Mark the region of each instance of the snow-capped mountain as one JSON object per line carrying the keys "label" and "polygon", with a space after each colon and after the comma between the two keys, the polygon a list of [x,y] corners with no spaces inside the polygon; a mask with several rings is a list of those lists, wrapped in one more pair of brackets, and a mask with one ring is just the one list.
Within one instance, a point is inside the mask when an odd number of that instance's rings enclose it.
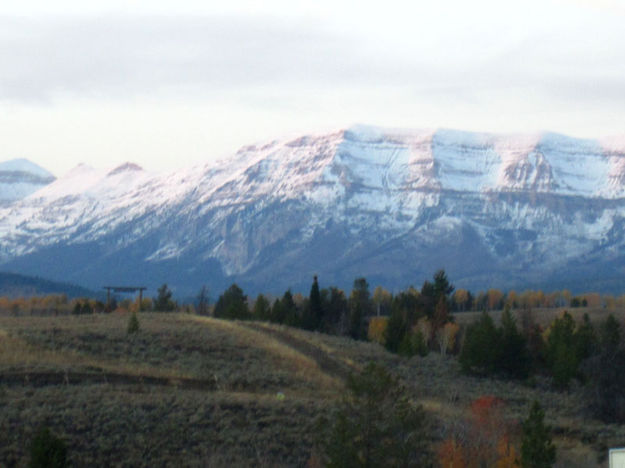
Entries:
{"label": "snow-capped mountain", "polygon": [[166,281],[180,294],[192,294],[204,283],[216,294],[234,280],[250,291],[282,292],[289,287],[306,292],[315,273],[323,284],[349,287],[356,276],[366,276],[370,283],[396,289],[419,283],[443,266],[457,285],[474,289],[540,287],[623,292],[625,280],[625,140],[582,140],[554,134],[518,135],[490,135],[447,130],[425,131],[392,130],[358,126],[343,131],[243,148],[231,158],[165,174],[150,173],[131,163],[107,171],[81,166],[27,197],[0,209],[0,268],[79,283],[94,288],[107,283],[144,283],[153,288]]}
{"label": "snow-capped mountain", "polygon": [[37,165],[25,159],[15,159],[4,162],[0,162],[0,204],[21,199],[54,181],[55,177],[49,172]]}

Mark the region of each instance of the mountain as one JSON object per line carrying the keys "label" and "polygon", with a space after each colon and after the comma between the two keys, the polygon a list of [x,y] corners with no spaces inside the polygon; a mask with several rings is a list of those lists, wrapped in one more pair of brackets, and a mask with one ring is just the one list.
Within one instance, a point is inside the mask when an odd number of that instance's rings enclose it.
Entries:
{"label": "mountain", "polygon": [[64,294],[70,298],[83,297],[104,297],[105,295],[102,291],[98,292],[92,291],[76,285],[51,281],[37,277],[33,277],[10,273],[0,272],[0,296],[15,298],[19,297],[42,296],[53,294]]}
{"label": "mountain", "polygon": [[15,159],[10,161],[0,162],[0,204],[5,204],[25,197],[54,181],[55,177],[49,172],[37,165],[25,159]]}
{"label": "mountain", "polygon": [[456,285],[473,289],[541,287],[622,292],[625,285],[625,140],[584,140],[551,133],[531,135],[495,135],[446,130],[416,131],[357,126],[347,130],[242,148],[233,157],[165,174],[152,173],[130,163],[105,171],[82,165],[34,193],[0,209],[0,262],[6,269],[82,283],[94,289],[106,283],[142,283],[153,289],[166,281],[178,295],[193,294],[206,283],[215,295],[235,280],[248,292],[282,292],[288,287],[307,292],[315,273],[323,285],[349,287],[356,276],[366,276],[370,283],[396,289],[419,284],[443,266]]}

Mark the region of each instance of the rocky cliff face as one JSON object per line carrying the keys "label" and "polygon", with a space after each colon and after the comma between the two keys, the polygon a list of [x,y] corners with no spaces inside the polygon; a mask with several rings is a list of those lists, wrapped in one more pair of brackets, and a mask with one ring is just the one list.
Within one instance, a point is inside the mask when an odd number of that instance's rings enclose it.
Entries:
{"label": "rocky cliff face", "polygon": [[443,266],[458,286],[477,288],[563,287],[623,292],[625,261],[625,143],[575,139],[553,134],[506,136],[449,131],[397,131],[366,127],[356,127],[340,132],[246,147],[229,159],[166,174],[152,174],[130,164],[104,172],[81,166],[35,193],[0,210],[0,260],[6,269],[72,281],[95,287],[110,281],[140,283],[155,287],[164,281],[176,287],[178,294],[193,294],[201,284],[208,284],[216,294],[235,279],[250,291],[308,290],[313,274],[319,274],[322,283],[348,287],[356,276],[365,275],[371,283],[396,289],[419,283]]}

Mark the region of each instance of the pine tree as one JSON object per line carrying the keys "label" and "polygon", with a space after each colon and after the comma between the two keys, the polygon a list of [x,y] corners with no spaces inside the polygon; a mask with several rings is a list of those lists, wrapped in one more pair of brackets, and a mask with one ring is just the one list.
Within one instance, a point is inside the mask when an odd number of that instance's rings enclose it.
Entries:
{"label": "pine tree", "polygon": [[572,378],[578,374],[579,360],[576,354],[574,338],[575,324],[574,320],[568,312],[564,312],[563,316],[555,320],[552,324],[547,342],[546,351],[546,361],[552,372],[554,383],[558,388],[566,388]]}
{"label": "pine tree", "polygon": [[590,357],[597,351],[598,343],[596,333],[587,313],[583,314],[583,322],[577,329],[574,336],[574,343],[575,353],[579,362]]}
{"label": "pine tree", "polygon": [[385,332],[385,345],[386,349],[392,352],[397,353],[402,342],[407,333],[407,330],[403,315],[401,311],[394,306],[392,312],[388,320]]}
{"label": "pine tree", "polygon": [[247,297],[236,283],[234,283],[220,296],[215,306],[214,313],[215,317],[222,318],[244,320],[250,318],[250,313],[247,304]]}
{"label": "pine tree", "polygon": [[293,299],[291,291],[287,290],[284,294],[281,300],[281,305],[282,309],[283,319],[282,323],[286,325],[296,327],[300,326],[300,318],[297,311],[297,307]]}
{"label": "pine tree", "polygon": [[265,321],[270,320],[271,316],[271,307],[268,301],[263,294],[259,294],[254,304],[254,312],[253,314],[255,319]]}
{"label": "pine tree", "polygon": [[365,278],[361,277],[354,280],[353,288],[349,300],[349,333],[352,338],[357,339],[362,339],[366,337],[366,330],[364,326],[364,322],[365,318],[371,315],[373,309],[369,291],[369,285]]}
{"label": "pine tree", "polygon": [[607,422],[625,423],[625,393],[623,389],[625,385],[625,350],[621,344],[620,333],[620,326],[611,314],[600,326],[600,338],[595,354],[583,362],[581,368],[586,381],[586,400],[589,407],[597,417]]}
{"label": "pine tree", "polygon": [[611,313],[606,320],[600,327],[600,339],[602,348],[606,350],[616,350],[620,346],[621,340],[621,336],[620,325]]}
{"label": "pine tree", "polygon": [[454,291],[454,286],[450,283],[444,270],[442,269],[436,272],[433,277],[434,281],[433,286],[434,296],[437,302],[442,297],[448,298],[448,296]]}
{"label": "pine tree", "polygon": [[318,330],[322,322],[323,316],[321,297],[316,274],[313,278],[313,283],[311,287],[308,304],[305,310],[305,313],[303,319],[303,325],[305,329],[312,330]]}
{"label": "pine tree", "polygon": [[552,467],[556,460],[556,449],[552,442],[550,431],[550,427],[544,424],[544,412],[538,402],[534,401],[527,419],[523,422],[522,426],[521,465],[525,468],[547,468]]}
{"label": "pine tree", "polygon": [[322,300],[325,296],[326,299],[323,304],[324,315],[322,327],[325,330],[329,332],[341,335],[345,334],[347,330],[348,302],[344,292],[342,290],[335,287],[330,287],[329,290],[324,290],[325,294],[322,295]]}
{"label": "pine tree", "polygon": [[154,300],[153,306],[155,311],[171,311],[175,309],[175,304],[172,300],[172,291],[168,288],[167,284],[163,284],[157,291],[157,296]]}
{"label": "pine tree", "polygon": [[494,324],[492,318],[484,311],[480,318],[474,323],[468,326],[466,333],[465,342],[460,355],[459,361],[464,371],[482,374],[491,374],[496,370],[499,359],[500,343],[500,335]]}
{"label": "pine tree", "polygon": [[427,431],[428,422],[422,408],[413,404],[403,386],[382,366],[370,362],[360,374],[348,377],[346,392],[338,409],[331,420],[321,419],[319,426],[321,444],[324,454],[326,467],[407,467],[430,466],[431,460]]}
{"label": "pine tree", "polygon": [[522,378],[526,378],[529,373],[531,362],[525,339],[519,332],[516,326],[516,322],[510,311],[509,305],[506,305],[503,312],[500,336],[501,342],[501,348],[497,365],[497,370],[511,377]]}

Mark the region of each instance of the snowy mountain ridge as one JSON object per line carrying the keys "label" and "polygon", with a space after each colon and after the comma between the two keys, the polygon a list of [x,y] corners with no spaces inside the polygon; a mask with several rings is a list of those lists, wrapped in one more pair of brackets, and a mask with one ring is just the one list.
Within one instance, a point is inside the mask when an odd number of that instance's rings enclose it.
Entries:
{"label": "snowy mountain ridge", "polygon": [[388,287],[403,287],[421,280],[443,265],[460,285],[475,287],[526,287],[541,281],[554,281],[563,271],[572,283],[591,273],[596,277],[597,288],[609,290],[624,286],[617,274],[625,265],[625,140],[583,140],[550,133],[530,135],[495,135],[446,130],[390,130],[362,125],[338,132],[244,147],[230,158],[164,174],[148,172],[130,163],[102,171],[82,165],[24,198],[0,208],[0,262],[12,270],[37,274],[59,254],[66,258],[64,268],[54,265],[53,274],[94,288],[107,278],[127,277],[148,282],[164,281],[186,292],[206,282],[222,287],[234,279],[255,290],[306,286],[314,273],[344,287],[357,275],[365,275]]}
{"label": "snowy mountain ridge", "polygon": [[0,204],[3,204],[24,198],[25,197],[50,183],[54,180],[54,176],[43,168],[25,159],[14,159],[0,163]]}

